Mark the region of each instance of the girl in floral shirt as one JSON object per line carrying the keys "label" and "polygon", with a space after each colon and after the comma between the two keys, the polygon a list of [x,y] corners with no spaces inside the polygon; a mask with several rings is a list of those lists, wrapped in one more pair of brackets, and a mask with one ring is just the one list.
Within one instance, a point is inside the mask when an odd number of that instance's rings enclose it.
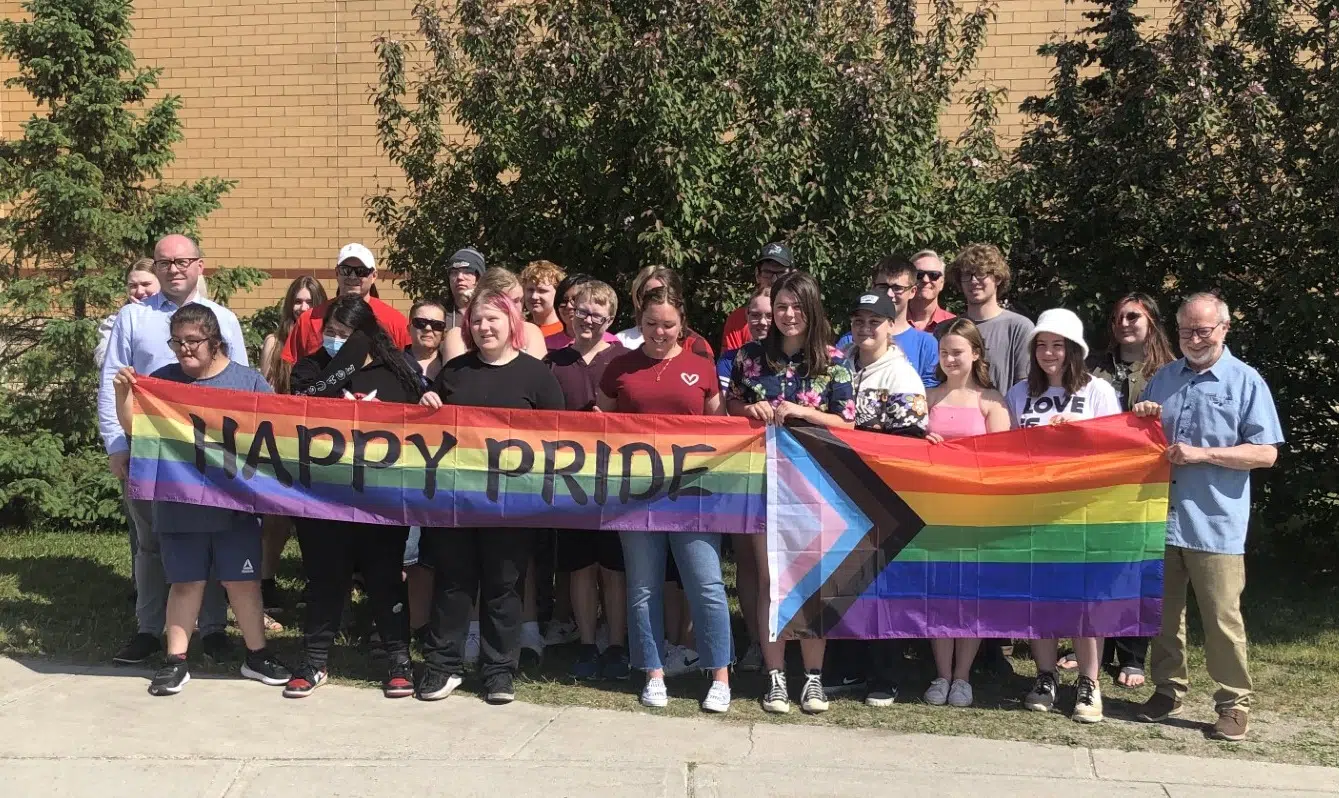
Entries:
{"label": "girl in floral shirt", "polygon": [[[764,341],[745,344],[737,354],[728,395],[729,414],[780,425],[793,418],[822,426],[851,428],[856,415],[851,372],[843,355],[831,346],[832,332],[821,302],[821,293],[816,280],[804,272],[791,272],[772,284],[772,326]],[[829,708],[821,677],[826,640],[804,639],[800,641],[806,676],[800,704],[805,712],[823,712]],[[789,712],[789,697],[784,671],[784,641],[763,643],[763,661],[771,683],[762,703],[766,712]],[[760,629],[766,629],[770,592],[766,569],[759,569],[759,611],[762,615]],[[766,563],[767,536],[759,534],[752,539],[758,563]]]}

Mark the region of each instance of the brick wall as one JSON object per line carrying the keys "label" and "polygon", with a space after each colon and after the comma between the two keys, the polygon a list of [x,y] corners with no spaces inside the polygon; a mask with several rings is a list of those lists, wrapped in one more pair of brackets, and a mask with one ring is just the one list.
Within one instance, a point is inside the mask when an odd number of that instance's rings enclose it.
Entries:
{"label": "brick wall", "polygon": [[[413,0],[282,0],[252,5],[230,0],[138,0],[134,46],[141,64],[163,67],[162,89],[182,96],[185,139],[168,179],[181,180],[212,174],[240,181],[204,226],[203,235],[209,261],[219,265],[252,265],[273,275],[263,287],[233,301],[242,314],[275,303],[291,280],[302,274],[331,278],[334,254],[345,241],[362,240],[376,251],[374,230],[363,218],[362,198],[396,179],[396,172],[377,151],[374,135],[375,114],[366,99],[377,74],[372,41],[379,33],[408,31]],[[1016,105],[1029,95],[1045,90],[1049,66],[1035,50],[1052,35],[1080,27],[1086,4],[1055,0],[1001,0],[980,65],[980,77],[1009,89],[1000,129],[1005,138],[1016,138],[1024,127]],[[32,109],[25,96],[9,88],[0,90],[0,135],[13,136]],[[1171,0],[1141,3],[1142,12],[1157,19],[1169,13]],[[407,310],[405,298],[387,279],[382,296]],[[962,125],[962,112],[950,111],[941,122],[948,132]],[[0,14],[18,17],[19,0],[0,0]],[[13,64],[0,60],[0,80],[13,74]]]}

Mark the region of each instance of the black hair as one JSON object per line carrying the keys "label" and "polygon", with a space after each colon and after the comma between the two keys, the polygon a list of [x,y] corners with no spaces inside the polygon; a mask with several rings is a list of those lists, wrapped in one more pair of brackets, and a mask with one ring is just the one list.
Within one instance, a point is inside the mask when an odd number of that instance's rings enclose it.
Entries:
{"label": "black hair", "polygon": [[173,314],[168,327],[174,336],[178,328],[185,325],[197,325],[208,341],[211,349],[215,354],[229,355],[229,347],[226,341],[222,338],[221,329],[217,316],[210,308],[204,305],[192,302],[182,307]]}
{"label": "black hair", "polygon": [[344,294],[329,304],[324,320],[327,324],[333,320],[367,336],[371,342],[371,355],[387,367],[416,402],[422,392],[418,376],[411,371],[407,361],[378,321],[371,307],[359,294]]}

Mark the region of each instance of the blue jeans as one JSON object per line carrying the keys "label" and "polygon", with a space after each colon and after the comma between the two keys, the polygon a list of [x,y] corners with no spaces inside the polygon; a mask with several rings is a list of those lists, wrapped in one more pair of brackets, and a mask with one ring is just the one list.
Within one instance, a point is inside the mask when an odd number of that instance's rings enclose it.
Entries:
{"label": "blue jeans", "polygon": [[728,604],[721,570],[719,534],[690,533],[620,532],[626,567],[630,660],[633,667],[647,671],[663,668],[664,620],[663,585],[665,580],[667,553],[672,549],[683,583],[692,618],[701,668],[710,670],[729,666],[732,660],[732,639]]}

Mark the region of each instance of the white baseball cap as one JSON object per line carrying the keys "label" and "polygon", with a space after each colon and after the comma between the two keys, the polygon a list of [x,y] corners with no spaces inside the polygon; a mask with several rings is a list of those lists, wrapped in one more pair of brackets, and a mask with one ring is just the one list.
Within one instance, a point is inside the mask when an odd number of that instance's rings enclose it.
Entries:
{"label": "white baseball cap", "polygon": [[1075,313],[1067,309],[1056,308],[1044,311],[1038,318],[1032,337],[1034,341],[1037,334],[1042,333],[1049,333],[1058,335],[1079,345],[1082,350],[1084,359],[1088,358],[1089,348],[1084,339],[1082,321]]}
{"label": "white baseball cap", "polygon": [[375,259],[372,253],[363,245],[359,243],[348,243],[339,251],[336,263],[337,266],[350,259],[355,259],[362,263],[365,267],[372,269],[376,269]]}

